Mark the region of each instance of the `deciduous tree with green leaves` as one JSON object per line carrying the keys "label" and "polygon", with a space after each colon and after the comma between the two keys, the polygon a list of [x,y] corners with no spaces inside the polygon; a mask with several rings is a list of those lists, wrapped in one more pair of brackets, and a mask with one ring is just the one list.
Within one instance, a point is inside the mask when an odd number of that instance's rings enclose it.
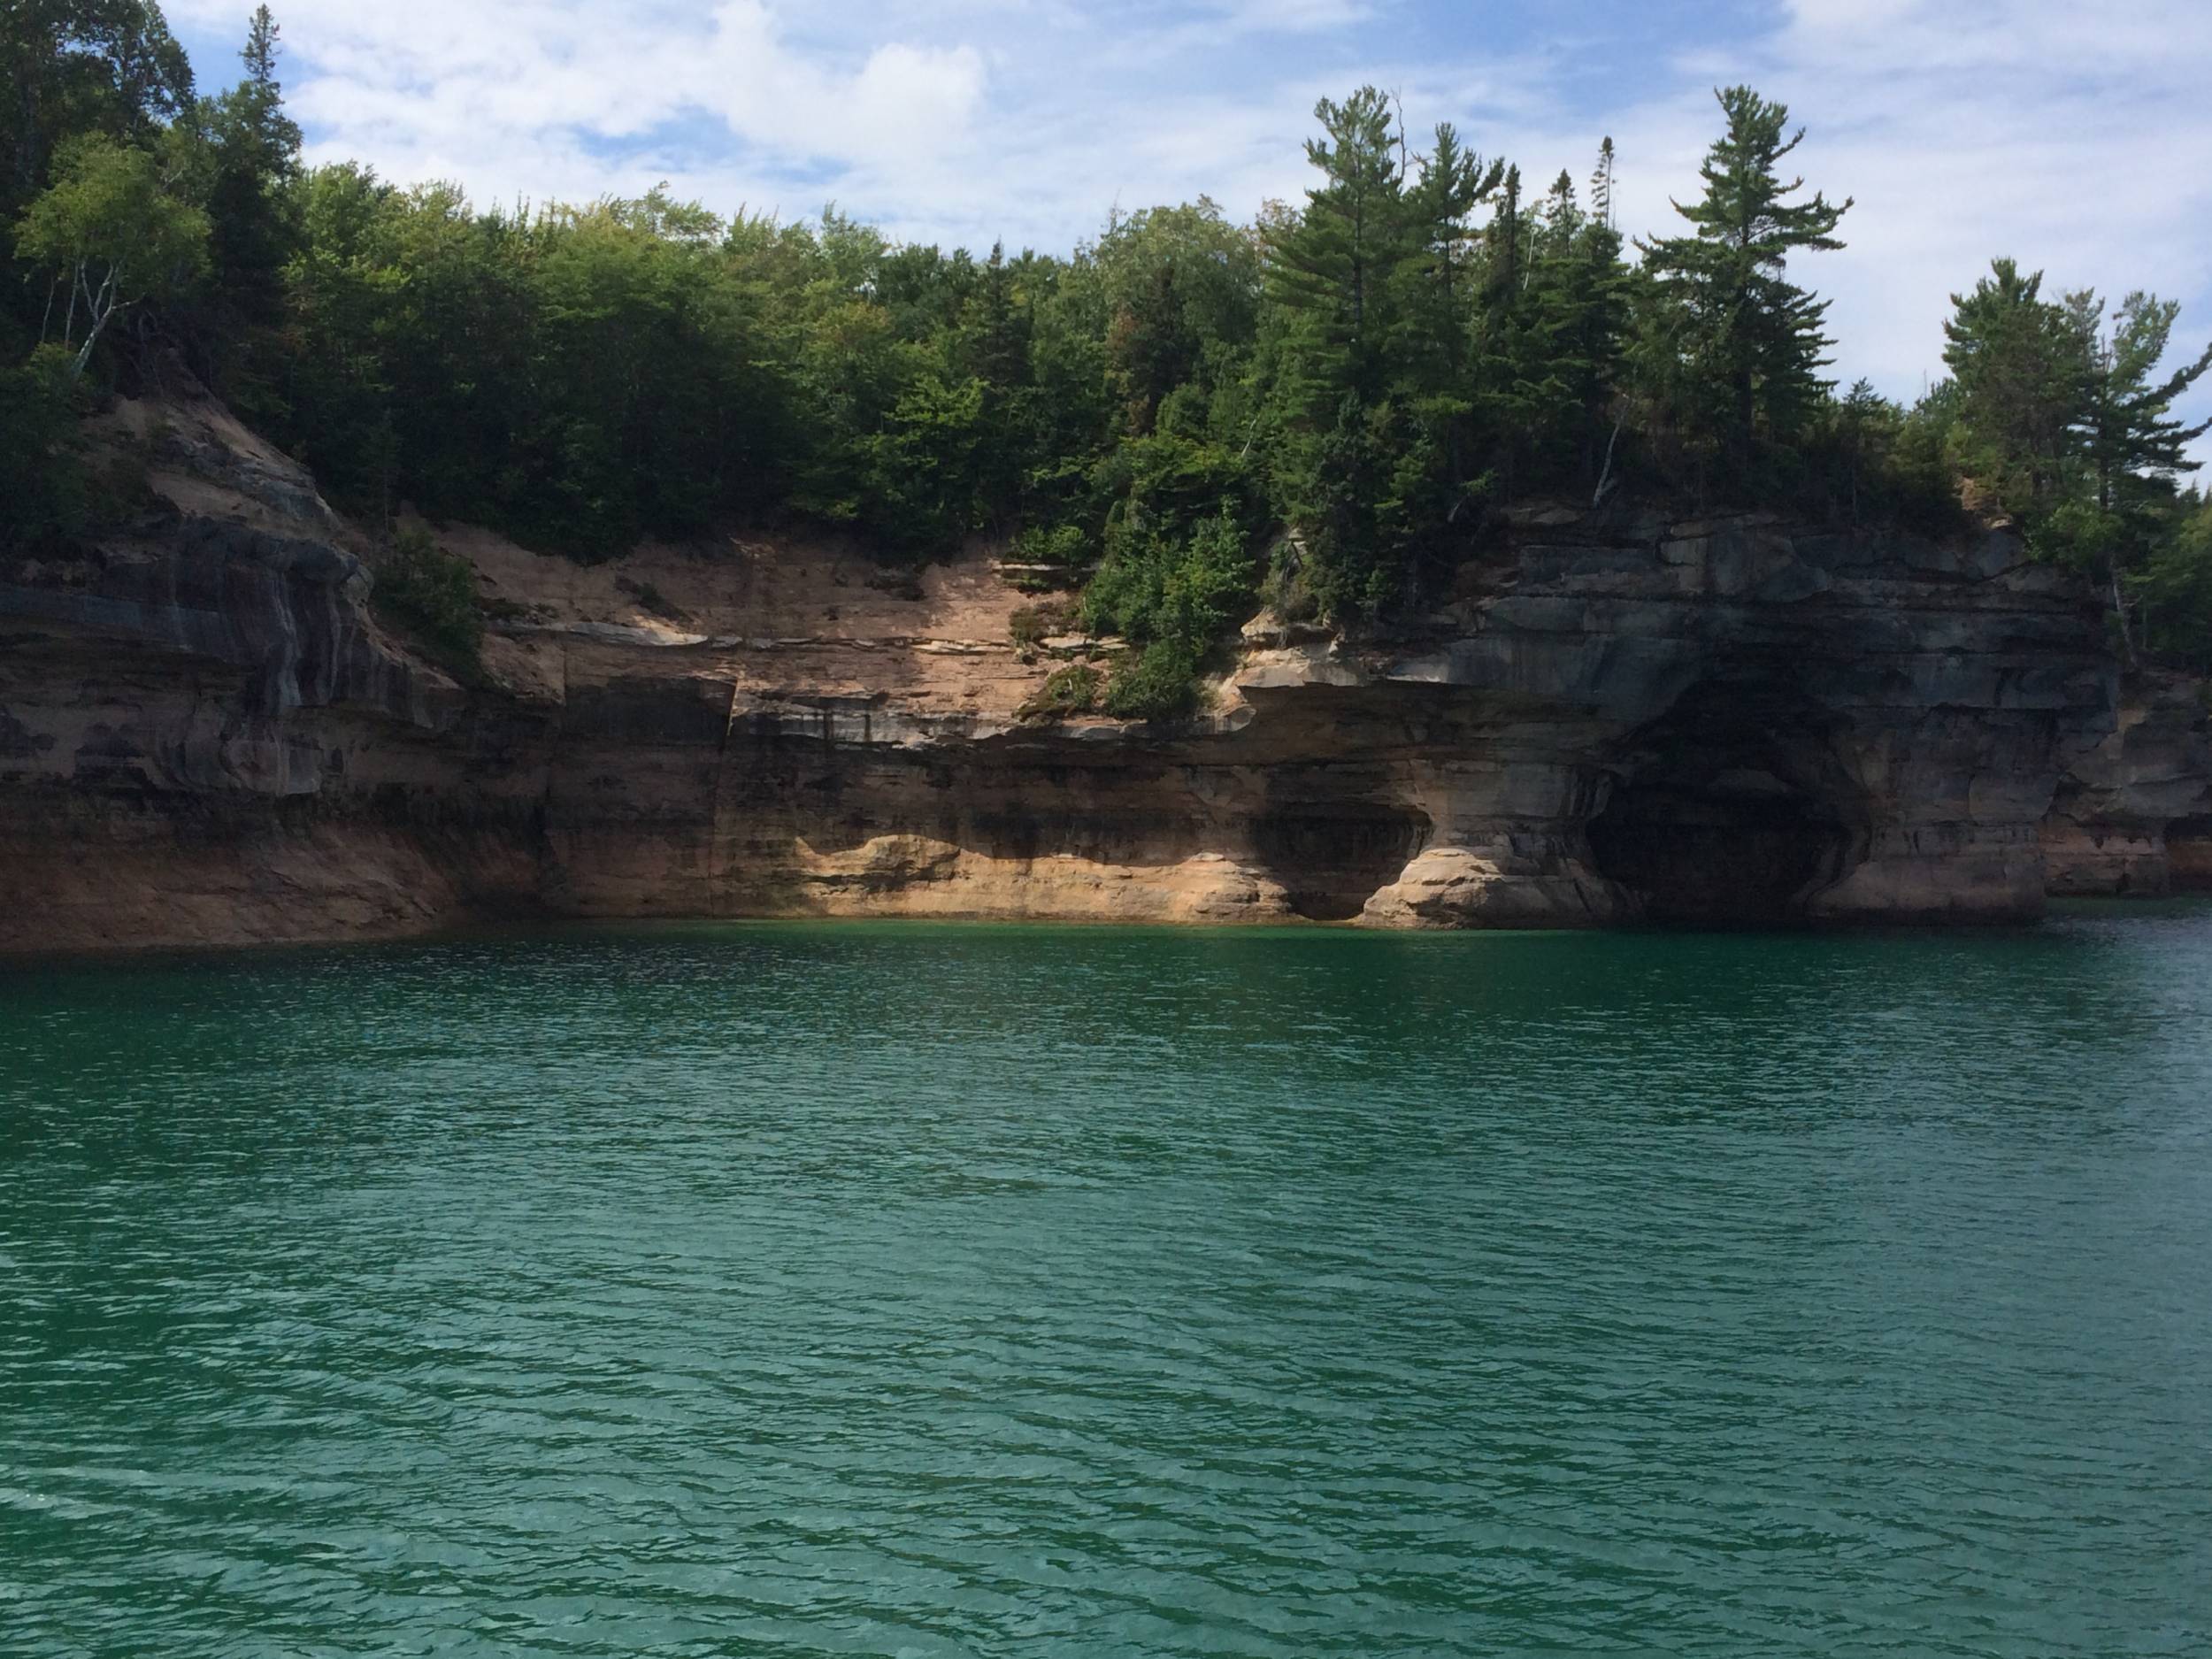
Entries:
{"label": "deciduous tree with green leaves", "polygon": [[27,208],[16,231],[19,254],[51,275],[44,329],[58,326],[65,346],[82,337],[72,363],[73,378],[81,378],[96,348],[118,316],[150,299],[181,296],[204,276],[207,265],[208,219],[200,209],[168,193],[152,155],[100,134],[88,134],[68,141],[57,155],[54,183]]}

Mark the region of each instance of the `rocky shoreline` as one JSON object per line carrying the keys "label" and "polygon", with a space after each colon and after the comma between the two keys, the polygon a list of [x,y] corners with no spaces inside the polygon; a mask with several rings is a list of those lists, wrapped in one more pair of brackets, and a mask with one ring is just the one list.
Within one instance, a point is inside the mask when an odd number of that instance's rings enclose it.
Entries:
{"label": "rocky shoreline", "polygon": [[2091,597],[2000,529],[1955,541],[1816,529],[1754,513],[1673,522],[1653,511],[1527,504],[1472,550],[1458,591],[1390,634],[1352,641],[1263,617],[1249,626],[1206,716],[1170,727],[1024,718],[1047,673],[1101,641],[1015,642],[1010,618],[1033,603],[983,557],[887,583],[863,550],[826,542],[654,550],[589,570],[539,558],[477,532],[448,532],[500,615],[478,685],[462,686],[388,637],[368,611],[367,542],[322,503],[310,478],[204,399],[133,411],[165,509],[69,558],[0,569],[0,950],[365,937],[500,917],[895,915],[1216,923],[1306,918],[1384,926],[1591,926],[1646,919],[1715,924],[2012,922],[2033,918],[2048,893],[2153,893],[2212,882],[2212,717],[2196,683],[2119,673]]}

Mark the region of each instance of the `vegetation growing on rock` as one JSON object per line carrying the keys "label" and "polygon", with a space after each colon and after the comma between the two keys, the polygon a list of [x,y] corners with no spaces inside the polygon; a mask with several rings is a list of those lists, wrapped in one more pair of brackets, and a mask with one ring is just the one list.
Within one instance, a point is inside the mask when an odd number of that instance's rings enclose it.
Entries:
{"label": "vegetation growing on rock", "polygon": [[1022,718],[1047,720],[1065,718],[1092,711],[1096,707],[1102,679],[1096,669],[1079,663],[1058,669],[1049,675],[1040,689],[1017,710]]}
{"label": "vegetation growing on rock", "polygon": [[[237,88],[203,98],[154,4],[59,0],[0,15],[0,59],[18,89],[0,127],[0,534],[16,546],[79,534],[97,506],[69,462],[77,379],[127,384],[147,345],[169,345],[258,428],[312,468],[332,497],[388,535],[403,503],[588,559],[732,520],[793,515],[849,525],[909,562],[949,553],[979,532],[1005,540],[1032,587],[1080,585],[1084,621],[1133,644],[1102,696],[1113,713],[1156,718],[1190,710],[1205,659],[1263,592],[1338,624],[1423,607],[1448,594],[1495,505],[1513,496],[1651,492],[1695,505],[1756,503],[1839,522],[1947,523],[1966,500],[2019,518],[2039,551],[2096,575],[2125,651],[2212,663],[2212,509],[2179,485],[2195,435],[2170,410],[2212,356],[2169,365],[2177,308],[2151,296],[2053,295],[2008,260],[1954,304],[1945,379],[1911,408],[1829,380],[1824,302],[1800,280],[1807,257],[1840,246],[1849,215],[1789,175],[1789,111],[1743,87],[1718,93],[1720,127],[1679,232],[1626,247],[1615,222],[1610,141],[1586,188],[1565,174],[1539,188],[1505,159],[1472,155],[1448,125],[1420,139],[1373,88],[1318,104],[1307,196],[1238,226],[1209,200],[1120,215],[1067,257],[902,245],[832,211],[808,224],[717,213],[663,194],[534,210],[476,207],[452,184],[397,188],[357,164],[306,168],[281,97],[278,30],[265,7],[253,17]],[[411,554],[386,574],[442,618],[444,594]]]}
{"label": "vegetation growing on rock", "polygon": [[478,671],[485,625],[477,594],[473,569],[467,560],[442,549],[420,526],[402,526],[376,565],[373,597],[377,614],[439,663],[471,677]]}

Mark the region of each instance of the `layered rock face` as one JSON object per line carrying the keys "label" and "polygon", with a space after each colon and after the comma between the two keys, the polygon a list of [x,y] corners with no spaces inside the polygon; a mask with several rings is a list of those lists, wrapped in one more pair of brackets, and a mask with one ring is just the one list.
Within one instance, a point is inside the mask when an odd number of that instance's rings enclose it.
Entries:
{"label": "layered rock face", "polygon": [[1458,595],[1414,624],[1357,643],[1258,620],[1202,718],[1173,727],[1023,720],[1018,709],[1083,641],[1018,652],[1007,624],[1025,601],[979,559],[889,580],[859,550],[826,543],[652,550],[591,571],[535,557],[483,534],[448,532],[504,618],[486,655],[488,685],[463,689],[380,634],[365,611],[362,544],[316,500],[311,481],[204,403],[165,411],[152,480],[176,508],[72,562],[0,572],[0,947],[345,936],[491,915],[926,915],[1193,921],[1313,918],[1394,926],[2013,920],[2036,913],[2047,884],[2043,822],[2066,766],[2111,746],[2116,686],[2093,604],[2002,533],[1945,545],[1900,534],[1808,533],[1756,515],[1677,524],[1636,511],[1526,510],[1471,551]]}
{"label": "layered rock face", "polygon": [[[0,566],[0,949],[290,939],[410,930],[429,925],[465,902],[498,801],[493,789],[449,793],[477,716],[455,684],[380,637],[365,609],[371,582],[357,536],[323,504],[305,472],[258,443],[215,404],[131,412],[124,441],[152,451],[167,506],[74,557]],[[503,889],[528,893],[536,874],[508,835],[491,838]],[[407,798],[409,779],[434,780],[448,809],[425,821]]]}
{"label": "layered rock face", "polygon": [[2111,731],[2070,759],[2042,835],[2051,892],[2063,894],[2133,894],[2156,896],[2177,890],[2212,889],[2212,706],[2206,682],[2170,674],[2147,674],[2130,681]]}
{"label": "layered rock face", "polygon": [[1594,522],[1557,511],[1525,525],[1496,590],[1454,609],[1432,645],[1393,652],[1368,671],[1391,687],[1425,687],[1464,724],[1450,741],[1406,755],[1433,825],[1426,846],[1364,909],[1371,919],[1443,922],[1649,918],[1698,921],[2009,919],[2035,913],[2043,892],[2037,827],[2055,782],[2054,740],[2101,728],[2112,683],[2079,595],[2002,534],[1945,546],[1907,536],[1801,534],[1757,518],[1676,526],[1632,518]]}

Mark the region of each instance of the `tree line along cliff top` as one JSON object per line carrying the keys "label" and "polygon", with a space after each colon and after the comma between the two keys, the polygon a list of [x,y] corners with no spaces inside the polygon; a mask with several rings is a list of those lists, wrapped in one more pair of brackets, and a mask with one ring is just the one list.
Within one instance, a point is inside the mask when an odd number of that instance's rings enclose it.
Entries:
{"label": "tree line along cliff top", "polygon": [[2173,302],[2062,291],[2004,258],[1950,304],[1943,378],[1910,407],[1830,380],[1824,302],[1801,280],[1849,234],[1850,211],[1796,177],[1789,111],[1741,86],[1717,93],[1716,137],[1671,232],[1632,241],[1616,226],[1610,140],[1585,179],[1527,180],[1509,160],[1472,154],[1448,124],[1419,137],[1372,87],[1317,105],[1306,198],[1235,224],[1210,200],[1117,215],[1068,256],[900,244],[831,209],[810,222],[718,213],[660,192],[580,205],[478,208],[453,184],[399,188],[355,163],[308,168],[281,96],[280,33],[265,7],[252,19],[238,85],[206,98],[155,4],[54,0],[0,15],[0,63],[17,88],[0,126],[0,544],[19,556],[93,534],[128,492],[81,450],[79,418],[167,352],[315,473],[333,500],[388,541],[396,588],[438,584],[424,549],[396,534],[401,504],[587,559],[729,524],[796,519],[849,525],[893,558],[929,559],[983,534],[1133,649],[1093,694],[1113,713],[1166,714],[1188,705],[1203,658],[1259,604],[1341,624],[1419,607],[1445,591],[1503,502],[1548,494],[1595,503],[1620,492],[1942,530],[1977,512],[2013,518],[2038,553],[2093,577],[2121,652],[2212,668],[2212,526],[2172,404],[2212,361],[2177,349]]}

